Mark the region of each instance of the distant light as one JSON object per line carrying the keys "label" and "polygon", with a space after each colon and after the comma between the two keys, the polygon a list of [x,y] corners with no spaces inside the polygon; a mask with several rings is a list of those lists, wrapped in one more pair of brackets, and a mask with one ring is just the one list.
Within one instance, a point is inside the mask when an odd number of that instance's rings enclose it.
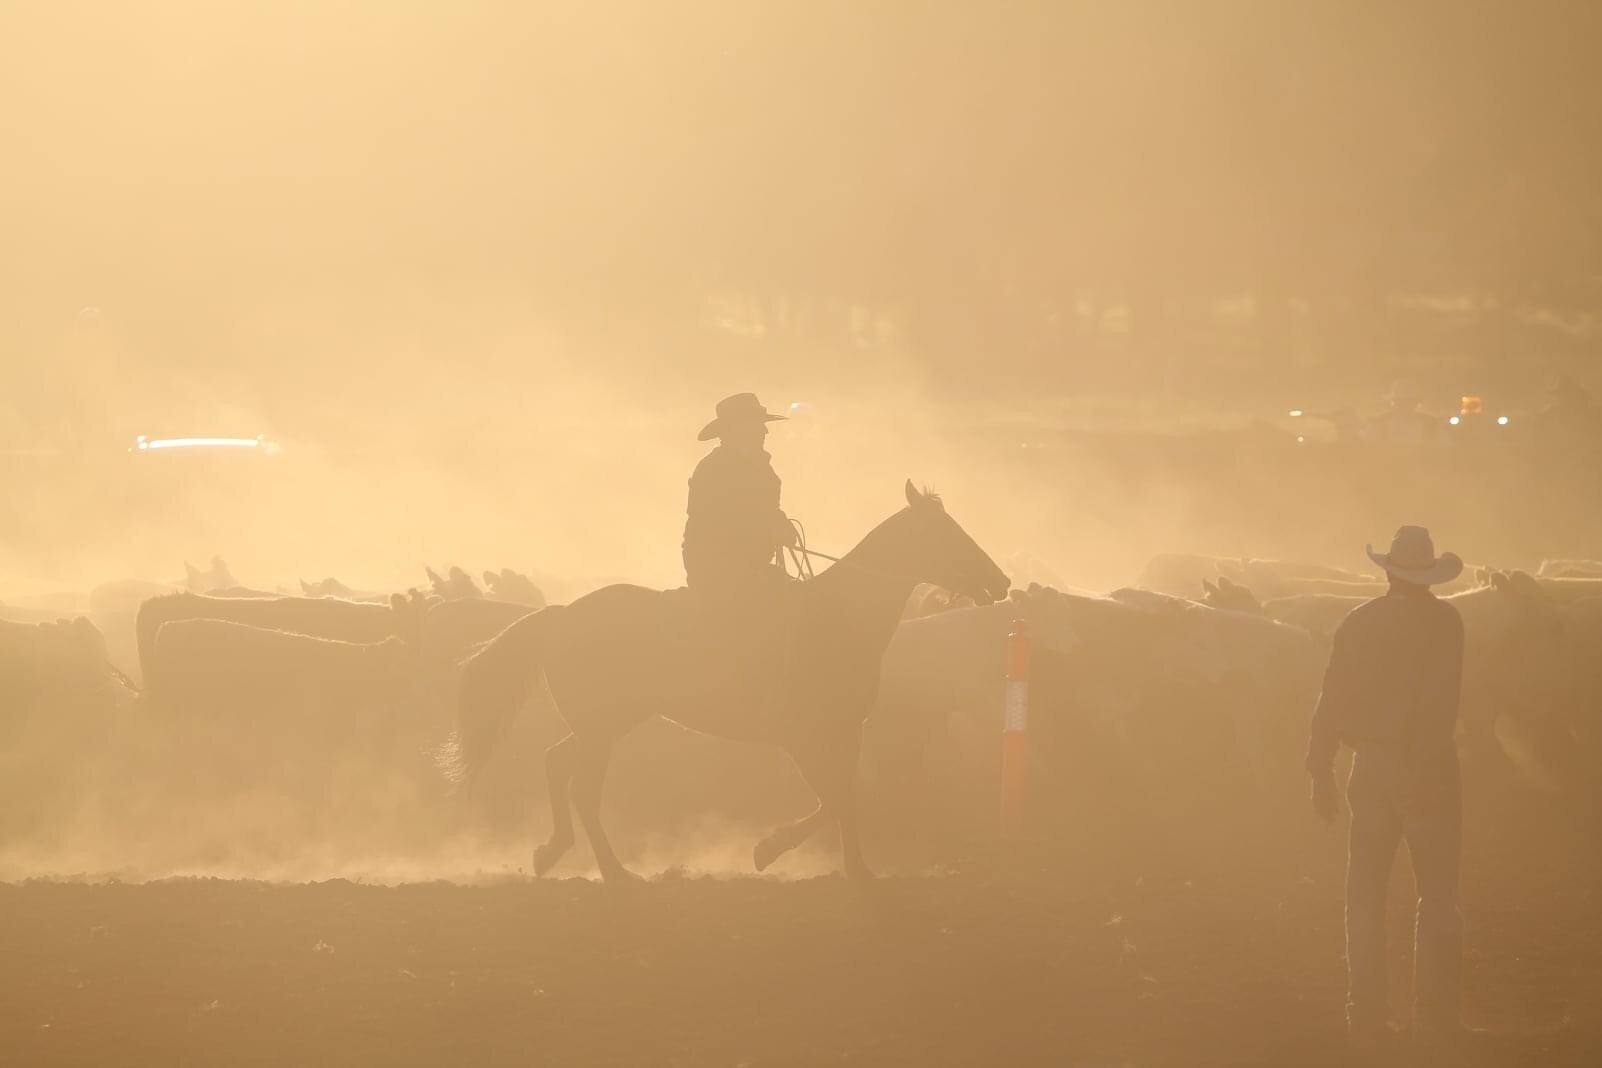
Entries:
{"label": "distant light", "polygon": [[1449,424],[1455,426],[1460,424],[1461,420],[1459,416],[1454,415],[1448,419]]}
{"label": "distant light", "polygon": [[141,435],[136,438],[136,448],[142,451],[172,449],[255,449],[268,447],[264,437],[248,438],[220,437],[192,437],[151,439]]}
{"label": "distant light", "polygon": [[1509,424],[1509,417],[1504,415],[1497,418],[1497,423],[1504,426]]}
{"label": "distant light", "polygon": [[1305,436],[1298,435],[1296,439],[1298,444],[1305,443]]}
{"label": "distant light", "polygon": [[1304,413],[1303,409],[1291,409],[1288,413],[1289,417],[1296,418],[1303,417]]}

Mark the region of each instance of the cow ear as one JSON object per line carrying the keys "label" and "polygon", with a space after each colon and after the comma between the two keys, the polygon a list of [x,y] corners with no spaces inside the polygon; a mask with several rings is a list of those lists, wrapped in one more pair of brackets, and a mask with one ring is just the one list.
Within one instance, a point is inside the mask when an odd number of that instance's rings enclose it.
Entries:
{"label": "cow ear", "polygon": [[917,489],[910,478],[905,481],[904,491],[907,502],[910,507],[918,507],[923,501],[923,496]]}
{"label": "cow ear", "polygon": [[1491,571],[1489,578],[1489,583],[1492,588],[1499,590],[1505,590],[1509,583],[1508,577],[1506,573],[1499,571]]}
{"label": "cow ear", "polygon": [[299,586],[304,596],[313,596],[313,591],[311,585],[307,583],[304,579],[298,579]]}
{"label": "cow ear", "polygon": [[430,582],[437,587],[444,585],[445,581],[441,576],[430,567],[425,565],[425,573]]}
{"label": "cow ear", "polygon": [[1219,586],[1204,578],[1202,581],[1202,585],[1206,594],[1216,596],[1219,594]]}
{"label": "cow ear", "polygon": [[484,585],[492,587],[497,583],[498,579],[493,571],[487,570],[483,572]]}

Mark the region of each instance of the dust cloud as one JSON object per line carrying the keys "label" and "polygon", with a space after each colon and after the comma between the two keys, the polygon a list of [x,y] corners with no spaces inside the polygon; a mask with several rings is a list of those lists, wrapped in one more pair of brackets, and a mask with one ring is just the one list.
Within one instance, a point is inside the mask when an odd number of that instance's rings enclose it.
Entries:
{"label": "dust cloud", "polygon": [[[494,994],[449,1020],[487,1064],[526,1050],[525,1016],[549,1014],[554,1062],[811,1063],[834,1059],[1099,1064],[1337,1062],[1342,849],[1305,811],[1304,747],[1333,628],[1273,615],[1272,601],[1377,593],[1366,546],[1419,523],[1469,565],[1452,595],[1469,621],[1462,722],[1473,1015],[1514,1032],[1519,1054],[1581,1064],[1602,1045],[1595,892],[1601,574],[1602,145],[1602,6],[1558,0],[1530,5],[1019,2],[379,3],[25,0],[0,6],[0,889],[0,936],[38,933],[0,999],[26,1005],[23,1060],[119,1059],[118,997],[77,977],[151,973],[164,1059],[223,1060],[304,1007],[294,981],[264,992],[241,975],[299,975],[351,1061],[463,1060],[448,1028],[353,1033],[370,988],[393,1019],[452,1002],[463,974]],[[513,708],[486,772],[467,789],[439,772],[468,658],[509,633],[501,616],[436,635],[398,622],[448,569],[525,573],[554,607],[614,583],[681,588],[688,477],[711,446],[696,439],[720,399],[749,390],[777,414],[765,446],[811,549],[841,556],[926,487],[1012,584],[1012,600],[991,609],[984,582],[936,619],[911,602],[877,673],[851,694],[870,707],[854,789],[864,852],[888,876],[868,890],[835,878],[849,839],[836,824],[751,878],[764,837],[820,802],[786,751],[648,722],[617,743],[600,809],[638,897],[603,896],[581,816],[573,853],[541,880],[533,847],[554,825],[545,754],[568,730],[543,697]],[[219,559],[246,593],[299,596],[303,579],[403,599],[392,636],[310,635],[294,671],[260,672],[222,706],[175,714],[153,697],[135,614]],[[1034,628],[1031,839],[997,840],[1003,650],[1015,614]],[[94,954],[155,916],[189,927],[178,965],[136,947],[137,967]],[[205,903],[253,920],[236,976],[192,951],[219,935]],[[326,1055],[314,1027],[275,1050],[282,1061]],[[1219,577],[1241,581],[1248,603],[1196,605]],[[613,1025],[614,996],[672,1037]],[[402,941],[326,921],[363,912]],[[306,683],[315,656],[351,694]],[[249,643],[265,628],[237,625],[200,636]]]}

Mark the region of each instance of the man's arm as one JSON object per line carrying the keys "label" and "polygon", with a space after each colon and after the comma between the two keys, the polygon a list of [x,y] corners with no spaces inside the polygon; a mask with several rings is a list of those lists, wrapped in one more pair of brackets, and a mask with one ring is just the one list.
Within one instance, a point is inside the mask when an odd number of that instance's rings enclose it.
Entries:
{"label": "man's arm", "polygon": [[1347,623],[1343,623],[1335,633],[1330,660],[1327,666],[1319,699],[1311,720],[1309,742],[1306,758],[1306,769],[1313,774],[1332,773],[1334,759],[1340,745],[1352,697],[1354,668],[1351,633]]}
{"label": "man's arm", "polygon": [[1354,653],[1349,625],[1344,621],[1335,634],[1330,660],[1327,666],[1322,690],[1312,718],[1305,767],[1311,778],[1311,800],[1316,813],[1327,822],[1333,820],[1339,808],[1339,800],[1334,781],[1334,760],[1339,748],[1353,693]]}

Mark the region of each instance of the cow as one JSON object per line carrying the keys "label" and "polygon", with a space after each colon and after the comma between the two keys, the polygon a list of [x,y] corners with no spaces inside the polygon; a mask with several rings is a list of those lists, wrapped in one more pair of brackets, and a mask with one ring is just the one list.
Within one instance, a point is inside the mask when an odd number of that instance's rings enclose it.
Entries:
{"label": "cow", "polygon": [[425,573],[430,582],[430,593],[444,600],[484,599],[484,593],[467,573],[459,567],[452,565],[448,571],[448,576],[441,576],[430,567],[425,567]]}
{"label": "cow", "polygon": [[914,796],[929,777],[942,784],[917,803],[936,806],[952,796],[972,801],[975,789],[994,777],[1001,722],[1000,706],[1008,633],[1018,619],[1024,622],[1032,645],[1030,746],[1046,773],[1058,775],[1057,786],[1087,771],[1123,777],[1117,789],[1140,789],[1153,803],[1175,783],[1189,783],[1204,794],[1214,785],[1229,795],[1248,782],[1263,786],[1266,776],[1285,780],[1299,768],[1296,759],[1322,672],[1323,652],[1306,633],[1265,619],[1227,612],[1146,591],[1122,590],[1101,598],[1032,587],[1000,605],[958,609],[901,623],[887,653],[877,708],[868,725],[869,774],[896,796]]}
{"label": "cow", "polygon": [[0,620],[0,711],[14,713],[29,709],[48,699],[102,693],[117,689],[131,690],[131,686],[110,662],[104,637],[88,618],[82,617],[32,624]]}
{"label": "cow", "polygon": [[311,598],[332,598],[350,601],[370,603],[385,603],[391,595],[357,590],[332,577],[328,577],[319,581],[309,583],[303,579],[298,581],[303,596]]}
{"label": "cow", "polygon": [[1317,638],[1328,640],[1347,614],[1372,596],[1319,593],[1300,594],[1261,601],[1245,586],[1221,577],[1216,584],[1204,579],[1202,603],[1214,608],[1262,616],[1305,630]]}
{"label": "cow", "polygon": [[1285,583],[1322,581],[1329,582],[1366,583],[1375,581],[1374,576],[1320,564],[1178,554],[1161,554],[1149,561],[1136,583],[1138,587],[1176,596],[1189,597],[1203,580],[1215,580],[1224,577],[1253,588],[1260,596],[1277,596]]}
{"label": "cow", "polygon": [[390,770],[404,770],[407,753],[420,772],[427,764],[418,754],[427,734],[416,715],[417,658],[415,646],[393,635],[374,641],[356,642],[324,638],[218,619],[190,617],[164,621],[155,633],[146,694],[154,727],[165,731],[192,760],[206,763],[195,773],[228,787],[267,779],[282,787],[301,785],[320,795],[328,784],[319,776],[355,761]]}
{"label": "cow", "polygon": [[35,625],[43,623],[52,623],[64,618],[62,612],[55,608],[17,605],[0,602],[0,621],[28,625]]}
{"label": "cow", "polygon": [[415,645],[420,644],[427,603],[419,594],[410,597],[394,594],[388,604],[368,604],[322,598],[284,597],[246,598],[222,598],[178,592],[148,600],[140,607],[136,626],[140,667],[147,673],[157,630],[167,622],[184,619],[213,619],[355,643],[379,642],[391,636],[400,637]]}
{"label": "cow", "polygon": [[483,577],[488,599],[540,608],[545,607],[547,602],[543,593],[528,576],[503,567],[499,572],[485,570]]}
{"label": "cow", "polygon": [[137,693],[127,679],[109,662],[103,637],[86,617],[41,624],[0,622],[0,840],[8,840],[37,826],[37,821],[63,818],[81,800],[82,784],[97,760],[109,753],[127,756],[115,745],[132,715]]}
{"label": "cow", "polygon": [[394,706],[412,692],[416,650],[411,644],[394,635],[367,642],[337,640],[212,618],[190,617],[164,621],[156,633],[149,673],[148,694],[161,706],[206,715],[230,714],[230,707],[285,710],[311,709],[336,714],[352,704]]}
{"label": "cow", "polygon": [[1602,577],[1545,577],[1535,578],[1523,572],[1510,572],[1510,577],[1518,575],[1520,582],[1533,582],[1550,598],[1561,603],[1570,603],[1585,599],[1602,596]]}
{"label": "cow", "polygon": [[189,592],[203,594],[240,585],[230,572],[226,563],[218,556],[213,556],[208,569],[203,571],[184,561],[185,579],[181,586]]}
{"label": "cow", "polygon": [[1590,560],[1558,560],[1543,560],[1536,572],[1536,577],[1544,579],[1549,578],[1602,578],[1602,561]]}

